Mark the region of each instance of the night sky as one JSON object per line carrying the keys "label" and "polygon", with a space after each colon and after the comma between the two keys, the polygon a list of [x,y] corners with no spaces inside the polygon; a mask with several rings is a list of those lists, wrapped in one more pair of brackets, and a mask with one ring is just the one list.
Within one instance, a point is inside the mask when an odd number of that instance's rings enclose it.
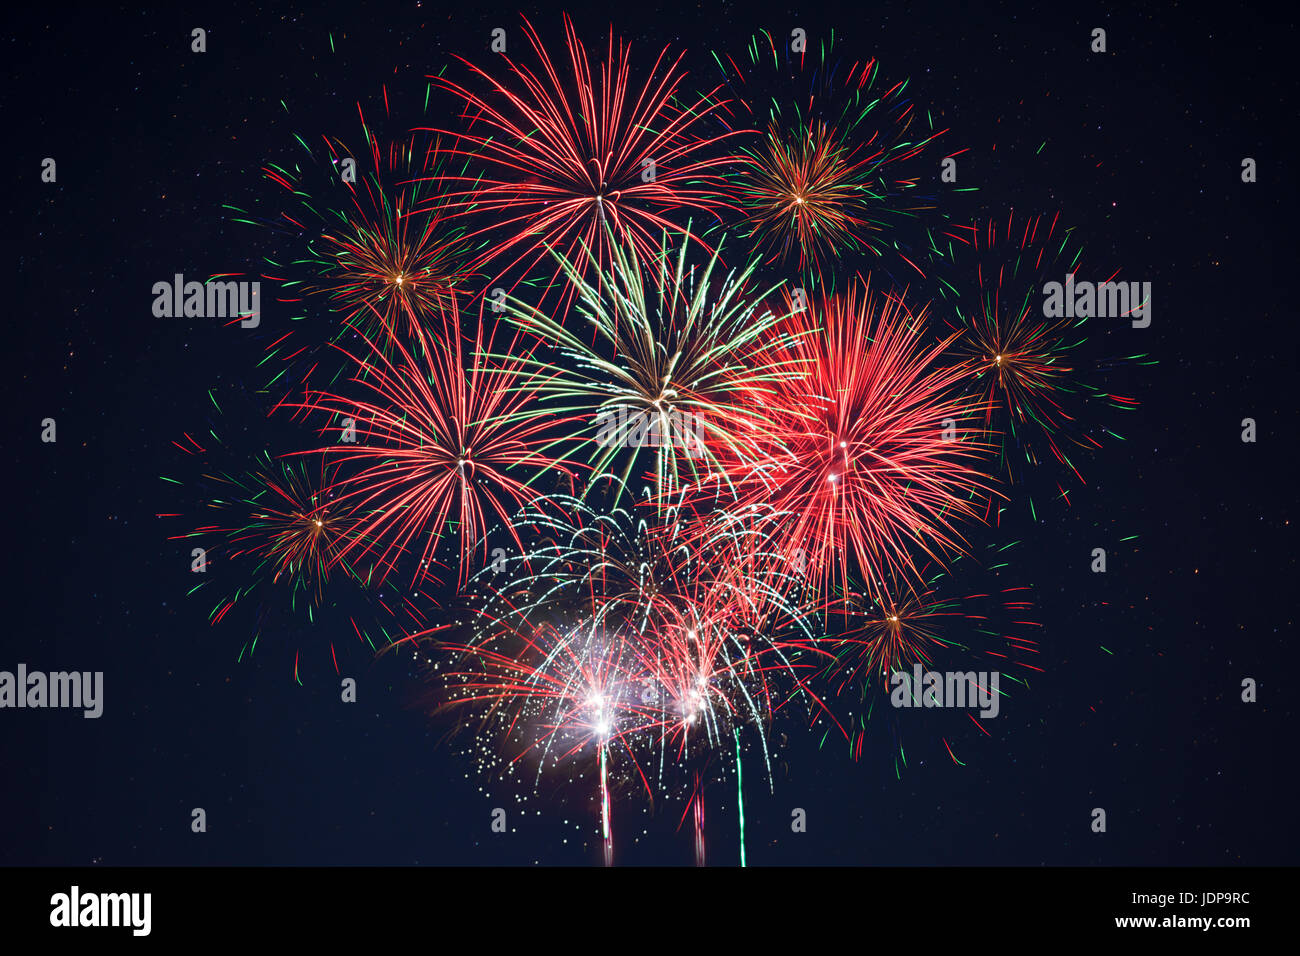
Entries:
{"label": "night sky", "polygon": [[[746,766],[747,862],[752,865],[1249,865],[1295,863],[1294,540],[1295,315],[1286,287],[1295,261],[1294,23],[1214,5],[1087,5],[1026,15],[1011,5],[719,3],[567,6],[592,54],[613,26],[643,54],[685,47],[690,75],[713,78],[711,49],[740,55],[754,31],[834,33],[845,55],[879,58],[963,153],[952,219],[1057,212],[1076,229],[1090,263],[1153,285],[1151,328],[1111,333],[1159,364],[1117,370],[1115,388],[1141,403],[1107,422],[1124,437],[1081,459],[1086,485],[1030,514],[1020,501],[980,541],[1016,540],[1017,581],[1033,588],[1043,673],[1004,703],[992,737],[950,721],[945,731],[966,766],[955,765],[936,735],[908,729],[901,773],[886,729],[854,761],[842,743],[787,725],[772,784]],[[425,81],[459,54],[488,67],[491,28],[518,31],[522,11],[550,38],[560,33],[560,8],[410,3],[138,9],[25,6],[10,13],[3,98],[11,180],[3,241],[12,272],[8,313],[6,603],[0,669],[104,671],[104,716],[86,721],[75,711],[0,710],[0,863],[8,865],[411,864],[598,864],[600,839],[586,789],[546,786],[524,806],[493,790],[423,705],[428,696],[410,654],[346,658],[360,699],[343,705],[329,658],[313,655],[300,684],[293,679],[294,633],[239,661],[239,627],[209,626],[207,598],[187,599],[189,547],[159,515],[185,498],[159,478],[188,468],[172,441],[211,427],[209,389],[232,395],[255,383],[259,343],[216,321],[152,316],[155,281],[257,270],[268,238],[230,215],[268,195],[260,168],[296,155],[293,135],[356,137],[358,100],[376,115],[382,85],[417,124]],[[651,816],[639,801],[616,813],[619,864],[691,864],[691,836],[676,803]],[[252,450],[310,447],[292,425],[225,416],[225,428]],[[735,800],[721,787],[709,809],[709,863],[737,863]],[[513,831],[492,834],[489,813],[507,806]],[[206,808],[208,833],[190,833],[191,808]],[[1107,548],[1107,574],[1090,573],[1094,547]],[[792,807],[808,811],[807,833],[790,832]],[[1093,28],[1107,30],[1107,54],[1089,52]],[[207,29],[207,53],[190,52],[192,28]],[[1107,833],[1090,831],[1092,808],[1107,809]],[[1242,679],[1258,681],[1258,703],[1241,702]],[[1242,158],[1257,160],[1258,182],[1242,183]],[[41,182],[43,158],[57,159],[57,183]],[[57,443],[39,440],[44,418],[57,420]],[[1257,421],[1258,442],[1240,440],[1245,417]]]}

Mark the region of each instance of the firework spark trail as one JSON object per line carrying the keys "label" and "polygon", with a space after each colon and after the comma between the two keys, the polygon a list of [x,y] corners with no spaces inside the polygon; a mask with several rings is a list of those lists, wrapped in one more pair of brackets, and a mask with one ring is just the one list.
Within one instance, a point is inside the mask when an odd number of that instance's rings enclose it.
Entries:
{"label": "firework spark trail", "polygon": [[739,828],[739,841],[740,863],[741,868],[746,866],[745,843],[745,830],[743,792],[743,782],[742,763],[738,730],[735,731],[736,749],[737,793]]}
{"label": "firework spark trail", "polygon": [[613,836],[610,815],[610,801],[608,785],[607,762],[607,746],[603,741],[600,745],[601,816],[603,833],[603,856],[605,867],[613,866]]}
{"label": "firework spark trail", "polygon": [[[702,868],[706,863],[705,828],[705,816],[702,787],[699,772],[697,771],[694,778],[694,791],[691,803],[693,810],[693,834],[696,865]],[[737,763],[739,766],[739,754],[737,754]]]}

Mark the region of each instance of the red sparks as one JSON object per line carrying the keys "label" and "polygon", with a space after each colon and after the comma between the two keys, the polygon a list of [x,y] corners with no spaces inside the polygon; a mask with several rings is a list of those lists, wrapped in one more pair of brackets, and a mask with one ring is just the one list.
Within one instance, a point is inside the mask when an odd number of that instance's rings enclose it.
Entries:
{"label": "red sparks", "polygon": [[666,217],[671,213],[692,209],[715,217],[722,204],[717,195],[723,167],[739,161],[736,157],[710,155],[709,150],[732,133],[707,134],[708,119],[726,108],[713,91],[691,101],[682,98],[681,54],[671,59],[667,48],[659,53],[643,84],[631,79],[630,47],[610,34],[604,60],[594,70],[569,18],[564,19],[569,71],[557,68],[528,19],[523,25],[538,67],[518,63],[501,53],[508,72],[505,80],[461,59],[491,90],[484,96],[440,76],[430,80],[462,101],[470,132],[457,134],[460,151],[479,167],[467,176],[447,178],[463,187],[453,194],[453,204],[464,212],[495,217],[498,222],[482,232],[492,243],[470,267],[488,267],[496,278],[516,268],[529,273],[553,248],[574,262],[585,262],[584,246],[601,266],[608,262],[607,235],[633,243],[646,258],[659,248],[663,234],[685,235],[685,228]]}
{"label": "red sparks", "polygon": [[737,511],[768,512],[774,551],[818,584],[848,588],[855,573],[872,593],[887,576],[918,576],[913,551],[937,558],[965,551],[965,541],[955,527],[959,520],[980,516],[978,501],[988,493],[987,477],[974,465],[989,452],[979,427],[980,406],[956,392],[964,371],[936,364],[951,338],[928,346],[922,340],[925,312],[913,315],[898,297],[875,298],[857,289],[810,304],[791,319],[800,327],[789,348],[791,365],[808,369],[804,377],[780,385],[768,414],[773,421],[768,452],[760,463],[740,462],[731,468]]}
{"label": "red sparks", "polygon": [[[312,390],[299,402],[285,402],[285,406],[331,415],[338,441],[319,450],[347,472],[329,489],[336,501],[349,507],[357,517],[357,530],[339,557],[357,552],[375,557],[380,578],[388,575],[403,552],[419,553],[421,565],[412,580],[427,574],[444,531],[454,527],[459,538],[459,584],[468,578],[475,555],[485,552],[488,522],[496,517],[507,526],[514,510],[539,498],[539,493],[510,473],[519,467],[535,475],[548,468],[569,469],[545,453],[547,419],[517,413],[537,405],[536,393],[518,386],[518,371],[528,354],[511,344],[512,359],[490,355],[492,344],[480,327],[472,342],[461,335],[454,310],[425,318],[430,331],[416,328],[415,347],[409,348],[394,334],[382,345],[359,333],[369,352],[361,357],[342,349],[356,368],[351,380],[360,397]],[[465,361],[465,348],[472,347],[472,359]]]}

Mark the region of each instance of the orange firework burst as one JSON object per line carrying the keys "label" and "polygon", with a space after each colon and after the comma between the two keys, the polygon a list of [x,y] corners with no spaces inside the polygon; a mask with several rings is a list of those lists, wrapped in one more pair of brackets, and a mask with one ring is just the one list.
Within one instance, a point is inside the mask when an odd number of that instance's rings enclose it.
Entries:
{"label": "orange firework burst", "polygon": [[773,121],[763,149],[759,153],[754,173],[739,186],[740,195],[750,214],[750,226],[759,243],[775,250],[782,260],[797,250],[798,268],[802,271],[841,247],[857,245],[855,230],[871,228],[865,217],[867,194],[859,179],[863,165],[823,122],[813,122],[792,141],[781,136]]}
{"label": "orange firework burst", "polygon": [[[836,267],[846,257],[862,253],[878,256],[898,245],[897,227],[902,219],[936,207],[936,200],[920,188],[922,173],[916,159],[946,130],[934,130],[925,111],[918,111],[908,96],[906,80],[886,86],[877,60],[840,61],[832,39],[822,43],[818,54],[793,53],[765,30],[751,39],[744,68],[730,57],[715,57],[725,79],[754,126],[763,131],[760,139],[742,138],[741,153],[752,168],[728,181],[729,194],[744,210],[743,224],[770,264],[797,265],[799,272],[834,280]],[[916,263],[899,253],[911,269],[922,271]]]}
{"label": "orange firework burst", "polygon": [[[1059,216],[1016,219],[1013,212],[1005,220],[989,221],[972,230],[973,242],[968,255],[978,258],[978,295],[956,302],[956,326],[962,332],[953,345],[968,374],[968,387],[978,396],[984,411],[984,429],[997,437],[1006,471],[1014,483],[1022,480],[1016,458],[1036,467],[1045,460],[1060,462],[1082,483],[1083,477],[1071,454],[1072,449],[1096,450],[1107,431],[1095,415],[1085,414],[1085,405],[1127,409],[1137,405],[1134,399],[1104,391],[1099,373],[1113,364],[1150,364],[1143,354],[1103,360],[1088,356],[1089,327],[1085,317],[1046,316],[1042,296],[1043,285],[1080,273],[1081,249],[1071,229],[1060,228]],[[1059,497],[1067,498],[1065,485],[1056,481]]]}

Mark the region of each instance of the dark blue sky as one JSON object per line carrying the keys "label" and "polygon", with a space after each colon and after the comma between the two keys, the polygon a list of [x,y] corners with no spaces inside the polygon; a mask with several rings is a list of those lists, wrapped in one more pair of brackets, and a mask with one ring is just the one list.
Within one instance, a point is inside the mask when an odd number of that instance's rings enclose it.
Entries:
{"label": "dark blue sky", "polygon": [[[1124,389],[1142,403],[1115,423],[1124,437],[1090,458],[1071,506],[1009,511],[998,534],[1020,542],[1013,560],[1035,592],[1044,674],[1005,705],[992,739],[969,727],[950,732],[967,766],[954,766],[936,735],[908,731],[908,768],[896,777],[887,729],[859,760],[793,725],[771,784],[746,770],[747,853],[750,864],[1273,864],[1294,862],[1294,535],[1295,315],[1287,284],[1295,258],[1293,23],[1195,5],[1167,10],[1092,6],[1026,16],[1005,4],[705,4],[569,7],[587,41],[602,41],[609,25],[647,48],[686,46],[692,73],[710,69],[709,49],[741,50],[757,28],[835,30],[838,44],[879,58],[964,146],[965,214],[1061,212],[1078,229],[1089,258],[1154,286],[1153,322],[1141,346],[1160,364],[1124,372]],[[510,835],[489,832],[489,810],[503,803],[420,706],[424,693],[408,656],[350,657],[360,702],[342,706],[328,660],[293,682],[291,636],[238,663],[239,634],[207,623],[208,603],[185,599],[187,551],[155,515],[176,502],[158,476],[179,471],[173,438],[209,427],[207,390],[251,382],[255,353],[214,322],[152,317],[150,286],[179,272],[200,275],[256,268],[259,237],[221,208],[257,197],[262,164],[291,154],[293,134],[354,133],[357,100],[374,103],[382,83],[418,102],[424,78],[458,54],[484,60],[490,28],[517,25],[519,10],[498,5],[323,3],[284,8],[22,8],[9,26],[3,104],[11,142],[5,260],[14,265],[9,304],[7,594],[0,667],[105,672],[105,715],[93,722],[71,712],[0,710],[0,864],[587,864],[599,859],[588,794],[561,789],[532,799]],[[637,805],[616,818],[620,863],[691,863],[691,838],[671,806],[652,818]],[[735,862],[735,801],[723,790],[709,809],[710,862]],[[279,425],[237,438],[304,447]],[[1088,572],[1092,547],[1109,549],[1108,574]],[[1108,30],[1109,55],[1088,53],[1094,26]],[[190,834],[190,808],[207,809],[209,833]],[[207,28],[209,53],[190,53],[189,30]],[[1089,832],[1091,808],[1108,809],[1108,833]],[[40,161],[57,158],[58,184],[40,183]],[[792,807],[808,810],[808,833],[790,833]],[[1258,704],[1239,701],[1244,677],[1259,681]],[[57,444],[38,441],[44,417],[58,420]],[[1259,182],[1240,182],[1244,156],[1258,160]],[[1240,441],[1242,418],[1258,420],[1258,443]],[[554,33],[559,12],[524,11]]]}

